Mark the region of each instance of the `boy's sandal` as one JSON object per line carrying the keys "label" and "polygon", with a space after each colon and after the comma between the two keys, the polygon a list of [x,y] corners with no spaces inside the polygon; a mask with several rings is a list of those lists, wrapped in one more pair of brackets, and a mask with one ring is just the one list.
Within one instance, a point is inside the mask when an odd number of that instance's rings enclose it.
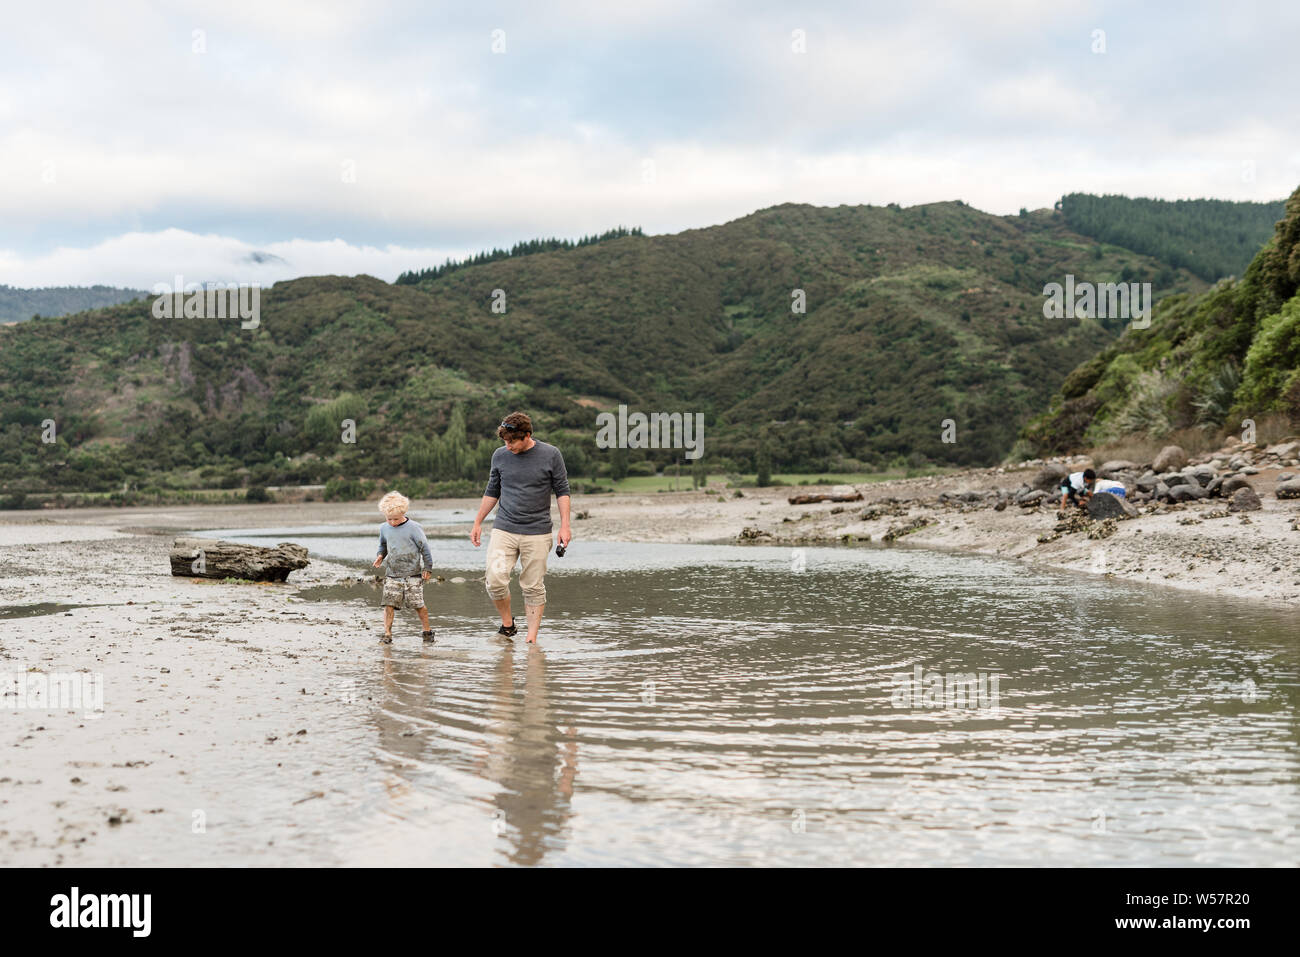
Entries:
{"label": "boy's sandal", "polygon": [[435,638],[434,631],[432,630],[422,632],[422,638],[425,643],[435,643]]}
{"label": "boy's sandal", "polygon": [[497,632],[497,635],[507,638],[507,639],[512,638],[517,634],[517,625],[513,622],[508,628],[504,625],[500,626]]}
{"label": "boy's sandal", "polygon": [[391,644],[393,639],[391,634],[385,634],[379,639],[380,643]]}

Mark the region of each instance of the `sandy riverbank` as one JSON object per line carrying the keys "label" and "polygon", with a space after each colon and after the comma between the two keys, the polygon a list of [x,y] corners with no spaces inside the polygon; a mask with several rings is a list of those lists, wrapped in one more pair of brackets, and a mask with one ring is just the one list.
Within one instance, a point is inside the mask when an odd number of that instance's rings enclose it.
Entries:
{"label": "sandy riverbank", "polygon": [[[732,490],[574,497],[574,532],[577,539],[674,543],[735,542],[749,528],[753,543],[786,546],[835,543],[882,543],[891,531],[905,530],[894,547],[927,547],[991,555],[1207,593],[1288,603],[1300,602],[1300,499],[1279,500],[1270,492],[1281,469],[1265,469],[1252,478],[1263,505],[1259,511],[1227,514],[1227,502],[1217,498],[1179,504],[1140,504],[1138,518],[1118,522],[1109,537],[1094,538],[1084,530],[1057,532],[1055,505],[1024,509],[1012,504],[995,511],[991,497],[968,503],[954,498],[965,493],[1011,493],[1032,479],[1037,469],[974,469],[938,476],[856,485],[863,502],[789,505],[789,495],[830,491],[827,487],[744,489],[740,498]],[[20,562],[23,547],[104,537],[135,544],[190,529],[213,527],[298,527],[310,525],[376,524],[373,502],[154,507],[0,513],[0,596],[4,595],[5,562]],[[472,516],[478,499],[416,501],[412,512],[460,510]],[[292,583],[330,574],[316,561],[306,573],[294,573]],[[438,526],[431,535],[468,534],[469,521],[462,525]]]}

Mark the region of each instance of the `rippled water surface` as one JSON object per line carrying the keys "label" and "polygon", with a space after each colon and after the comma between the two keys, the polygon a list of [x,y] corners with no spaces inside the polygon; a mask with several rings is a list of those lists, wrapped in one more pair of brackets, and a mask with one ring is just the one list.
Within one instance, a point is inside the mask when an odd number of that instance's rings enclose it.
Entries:
{"label": "rippled water surface", "polygon": [[[483,553],[462,539],[432,539],[438,573],[470,579],[426,589],[439,642],[424,649],[405,618],[396,643],[338,674],[357,700],[326,723],[339,757],[330,780],[365,797],[341,819],[305,804],[303,830],[320,835],[322,861],[456,864],[1295,865],[1300,847],[1297,760],[1297,619],[1283,609],[1028,569],[1011,562],[906,549],[636,545],[579,541],[564,559],[550,559],[549,604],[540,649],[496,641],[481,581]],[[319,555],[361,562],[374,556],[373,530],[234,531],[204,532],[254,542],[297,540]],[[910,694],[917,666],[928,676],[983,675],[985,693],[956,701]],[[373,587],[356,585],[302,592],[305,597],[353,605],[378,605]]]}

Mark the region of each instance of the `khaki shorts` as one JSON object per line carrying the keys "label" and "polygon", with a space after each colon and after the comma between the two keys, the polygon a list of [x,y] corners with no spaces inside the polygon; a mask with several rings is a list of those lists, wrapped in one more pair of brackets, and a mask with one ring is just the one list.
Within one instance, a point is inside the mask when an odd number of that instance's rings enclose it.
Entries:
{"label": "khaki shorts", "polygon": [[410,607],[418,609],[425,607],[425,601],[423,595],[423,582],[420,576],[409,578],[387,577],[384,582],[382,605],[398,608]]}
{"label": "khaki shorts", "polygon": [[544,580],[548,556],[553,541],[551,533],[531,535],[521,535],[494,529],[491,533],[486,559],[485,585],[488,595],[494,602],[508,597],[510,577],[517,561],[521,563],[519,583],[524,596],[525,606],[537,606],[546,604]]}

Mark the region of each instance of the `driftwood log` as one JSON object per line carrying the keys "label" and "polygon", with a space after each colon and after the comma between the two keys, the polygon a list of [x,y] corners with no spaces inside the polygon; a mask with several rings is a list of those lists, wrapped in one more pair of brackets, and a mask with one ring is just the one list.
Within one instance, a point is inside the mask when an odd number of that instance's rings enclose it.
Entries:
{"label": "driftwood log", "polygon": [[272,548],[246,545],[219,540],[192,538],[175,539],[169,556],[172,576],[220,579],[236,578],[258,581],[285,581],[292,570],[303,568],[309,564],[307,548],[283,542]]}
{"label": "driftwood log", "polygon": [[851,502],[864,500],[861,492],[855,492],[851,494],[817,493],[808,493],[791,496],[787,499],[790,505],[802,505],[823,502]]}

